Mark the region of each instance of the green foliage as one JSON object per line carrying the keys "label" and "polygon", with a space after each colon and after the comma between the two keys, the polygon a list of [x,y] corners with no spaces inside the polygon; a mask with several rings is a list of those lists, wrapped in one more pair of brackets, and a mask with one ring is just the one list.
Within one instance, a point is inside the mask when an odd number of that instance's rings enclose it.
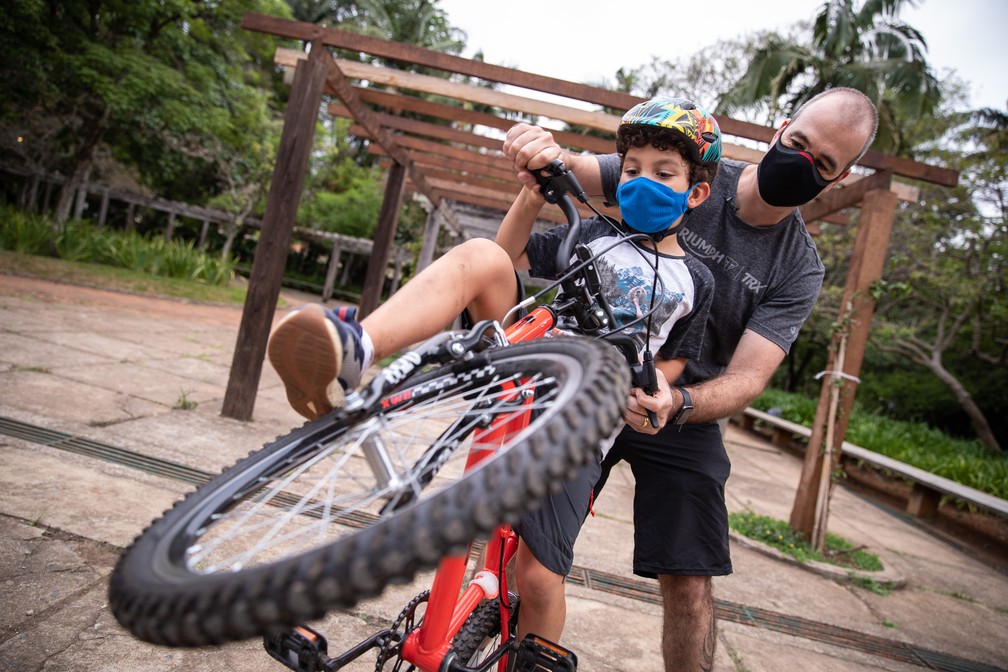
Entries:
{"label": "green foliage", "polygon": [[56,0],[46,3],[21,0],[0,6],[0,38],[5,44],[7,76],[0,85],[0,136],[20,135],[24,142],[0,144],[15,161],[71,176],[100,157],[99,170],[109,158],[135,168],[144,183],[167,197],[194,202],[204,201],[222,175],[220,159],[251,145],[271,116],[272,91],[262,85],[277,77],[271,61],[274,40],[239,28],[243,12],[253,11],[282,16],[289,12],[282,0],[246,0],[209,4],[196,0],[126,3],[108,0],[85,3]]}
{"label": "green foliage", "polygon": [[790,528],[787,522],[748,511],[729,513],[729,526],[740,534],[770,546],[802,562],[816,561],[829,563],[866,571],[879,571],[884,568],[878,556],[859,548],[855,549],[852,544],[838,535],[827,533],[824,553],[820,554],[794,530]]}
{"label": "green foliage", "polygon": [[880,126],[874,147],[883,151],[906,152],[909,148],[903,134],[903,121],[930,116],[940,100],[938,81],[925,57],[927,46],[920,32],[899,19],[900,9],[913,0],[864,1],[857,3],[852,0],[826,0],[816,15],[811,33],[798,40],[774,35],[764,37],[749,62],[748,69],[719,103],[718,111],[731,113],[747,105],[769,103],[771,112],[778,110],[790,113],[811,97],[831,87],[845,86],[864,92],[876,105],[880,114]]}
{"label": "green foliage", "polygon": [[30,255],[45,254],[50,250],[51,235],[46,221],[38,215],[0,206],[0,248]]}
{"label": "green foliage", "polygon": [[[1008,499],[1008,455],[990,452],[980,442],[953,438],[922,423],[895,420],[862,410],[856,402],[847,428],[846,441],[1004,499]],[[792,394],[768,388],[751,406],[776,415],[810,428],[813,423],[817,401],[803,395]]]}
{"label": "green foliage", "polygon": [[[192,242],[173,241],[165,242],[163,237],[148,238],[135,232],[126,233],[96,227],[88,223],[76,222],[65,226],[57,233],[54,246],[57,256],[64,260],[94,263],[130,269],[139,272],[206,283],[221,286],[227,284],[234,272],[234,262],[195,248]],[[43,217],[28,215],[7,208],[0,210],[0,244],[1,248],[28,254],[47,254],[51,237],[51,223]]]}
{"label": "green foliage", "polygon": [[381,207],[383,195],[380,183],[369,172],[354,177],[346,189],[340,192],[321,191],[305,195],[297,215],[297,225],[337,232],[347,235],[365,238],[373,237]]}

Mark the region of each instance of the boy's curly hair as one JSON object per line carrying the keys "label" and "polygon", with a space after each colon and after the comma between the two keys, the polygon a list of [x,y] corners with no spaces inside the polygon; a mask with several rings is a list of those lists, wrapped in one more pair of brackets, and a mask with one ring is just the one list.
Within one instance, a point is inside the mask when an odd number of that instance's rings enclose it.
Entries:
{"label": "boy's curly hair", "polygon": [[694,159],[695,146],[674,130],[654,126],[636,125],[624,125],[618,129],[616,141],[617,152],[620,158],[621,170],[627,150],[631,147],[640,147],[651,146],[662,151],[676,149],[679,153],[689,164],[689,180],[691,185],[703,181],[712,183],[716,172],[716,167],[706,167]]}

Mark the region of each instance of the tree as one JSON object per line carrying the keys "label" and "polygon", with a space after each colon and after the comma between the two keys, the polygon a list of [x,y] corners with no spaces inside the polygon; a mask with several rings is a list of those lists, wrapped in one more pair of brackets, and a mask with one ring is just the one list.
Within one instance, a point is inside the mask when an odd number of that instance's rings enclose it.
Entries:
{"label": "tree", "polygon": [[228,3],[210,3],[197,0],[167,0],[156,3],[124,3],[105,0],[83,3],[60,0],[44,3],[16,0],[0,7],[0,37],[10,50],[7,60],[9,74],[0,85],[0,132],[25,138],[19,153],[47,172],[60,171],[65,177],[54,212],[57,224],[66,220],[74,194],[92,166],[99,147],[108,146],[116,159],[138,170],[142,181],[163,194],[196,201],[209,195],[206,185],[216,183],[214,160],[184,149],[209,146],[213,138],[237,150],[260,130],[244,126],[249,120],[267,118],[261,70],[272,41],[239,29],[243,11],[285,12],[286,6],[274,0],[244,0]]}
{"label": "tree", "polygon": [[940,100],[938,82],[925,57],[927,45],[919,31],[898,19],[900,8],[913,0],[865,0],[857,7],[854,0],[827,0],[815,18],[810,43],[804,43],[772,34],[755,52],[746,72],[719,102],[717,112],[732,113],[751,104],[769,101],[772,112],[795,110],[803,102],[830,87],[845,86],[862,91],[871,98],[880,112],[880,125],[874,148],[902,155],[909,150],[902,132],[902,120],[927,117]]}
{"label": "tree", "polygon": [[936,145],[932,152],[961,167],[962,184],[954,188],[931,187],[923,189],[920,203],[902,212],[891,245],[891,255],[884,285],[880,286],[879,325],[874,337],[878,348],[898,355],[927,369],[948,388],[969,418],[977,437],[991,449],[1003,448],[963,377],[945,362],[951,352],[961,361],[970,356],[996,368],[1008,369],[1005,352],[1008,341],[1008,306],[1005,299],[1008,271],[1005,254],[1008,250],[1008,222],[1005,198],[1008,193],[1008,156],[1005,151],[1007,115],[993,110],[982,110],[967,114],[950,114],[948,120],[965,122],[952,133],[950,145]]}

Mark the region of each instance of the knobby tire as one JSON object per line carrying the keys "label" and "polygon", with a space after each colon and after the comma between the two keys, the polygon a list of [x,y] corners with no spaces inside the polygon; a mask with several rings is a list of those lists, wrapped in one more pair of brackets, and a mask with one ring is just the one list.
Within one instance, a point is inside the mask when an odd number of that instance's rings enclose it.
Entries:
{"label": "knobby tire", "polygon": [[[202,646],[259,637],[317,619],[333,608],[348,608],[380,593],[387,584],[410,582],[420,570],[433,568],[444,555],[464,553],[469,543],[501,523],[514,523],[597,454],[620,423],[630,379],[625,361],[610,345],[580,337],[560,337],[491,349],[470,360],[420,374],[399,386],[374,413],[362,418],[338,409],[262,447],[186,497],[150,525],[122,555],[110,578],[109,606],[118,621],[138,639],[169,646]],[[515,392],[500,381],[517,380],[536,408],[528,428],[505,438],[492,457],[464,475],[458,463],[464,463],[474,428],[497,423],[513,411]],[[369,482],[374,466],[361,453],[375,444],[384,446],[392,459],[393,484]]]}

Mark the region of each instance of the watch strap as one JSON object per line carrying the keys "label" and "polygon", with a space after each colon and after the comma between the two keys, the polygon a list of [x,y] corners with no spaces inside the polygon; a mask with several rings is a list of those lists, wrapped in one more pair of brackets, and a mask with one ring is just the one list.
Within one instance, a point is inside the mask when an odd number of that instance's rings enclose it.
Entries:
{"label": "watch strap", "polygon": [[672,424],[679,425],[685,424],[689,417],[693,409],[693,405],[691,396],[687,389],[683,387],[676,387],[675,389],[683,396],[683,403],[675,414],[672,420]]}

